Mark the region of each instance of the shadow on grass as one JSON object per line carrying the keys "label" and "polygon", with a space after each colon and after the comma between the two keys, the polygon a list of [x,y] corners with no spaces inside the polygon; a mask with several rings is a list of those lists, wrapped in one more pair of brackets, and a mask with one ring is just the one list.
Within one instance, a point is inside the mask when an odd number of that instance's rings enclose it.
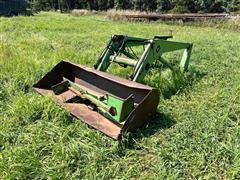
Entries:
{"label": "shadow on grass", "polygon": [[176,122],[173,118],[168,115],[159,112],[158,111],[146,126],[140,129],[135,132],[124,135],[123,136],[119,142],[119,146],[120,150],[124,148],[131,149],[137,149],[139,148],[135,147],[136,142],[142,139],[143,138],[152,136],[160,132],[161,130],[168,129],[175,125],[176,123]]}
{"label": "shadow on grass", "polygon": [[163,74],[159,77],[156,77],[152,79],[148,79],[145,83],[160,90],[161,94],[164,99],[169,99],[173,96],[177,94],[182,94],[180,93],[185,92],[191,90],[192,87],[207,75],[207,73],[205,72],[201,72],[197,70],[193,69],[190,69],[188,72],[184,73],[178,70],[174,71],[168,71],[167,73]]}
{"label": "shadow on grass", "polygon": [[[119,142],[119,152],[124,152],[124,149],[137,149],[140,148],[136,146],[136,142],[140,141],[143,138],[152,136],[158,133],[162,130],[170,128],[176,124],[176,122],[172,117],[168,115],[158,111],[151,120],[147,126],[135,132],[127,134],[128,135],[123,135],[123,137]],[[174,74],[178,76],[179,77],[173,77],[173,80],[174,86],[170,85],[171,86],[166,86],[164,90],[158,87],[159,88],[161,92],[163,97],[166,99],[170,98],[174,95],[184,93],[182,92],[190,91],[194,86],[197,83],[207,75],[207,73],[198,71],[194,69],[192,69],[185,74],[187,75],[181,76],[184,74]]]}
{"label": "shadow on grass", "polygon": [[202,72],[198,70],[194,69],[191,70],[186,73],[186,79],[185,77],[186,84],[184,84],[184,85],[181,89],[180,93],[184,91],[185,90],[189,91],[208,74],[207,72]]}

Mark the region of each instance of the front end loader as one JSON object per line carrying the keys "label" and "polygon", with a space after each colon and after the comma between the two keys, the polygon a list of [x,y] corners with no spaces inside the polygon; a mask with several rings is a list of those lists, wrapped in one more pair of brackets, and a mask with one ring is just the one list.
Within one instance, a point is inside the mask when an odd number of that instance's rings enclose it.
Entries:
{"label": "front end loader", "polygon": [[[189,62],[192,48],[192,44],[172,41],[167,40],[172,36],[156,36],[152,39],[137,38],[120,35],[113,35],[110,39],[106,47],[97,60],[93,68],[84,67],[64,60],[59,63],[38,82],[34,85],[34,89],[39,93],[45,96],[52,95],[56,102],[66,109],[74,116],[78,118],[92,127],[115,139],[119,139],[123,132],[131,132],[147,124],[156,111],[159,101],[159,90],[149,86],[141,84],[145,77],[151,69],[158,68],[157,64],[163,67],[171,70],[178,69],[183,72],[188,69]],[[118,64],[122,67],[132,67],[132,71],[126,79],[107,73],[108,70],[112,63]],[[177,66],[169,61],[163,58],[163,54],[169,52],[178,50],[183,50],[182,58]],[[142,48],[142,53],[138,50]]]}

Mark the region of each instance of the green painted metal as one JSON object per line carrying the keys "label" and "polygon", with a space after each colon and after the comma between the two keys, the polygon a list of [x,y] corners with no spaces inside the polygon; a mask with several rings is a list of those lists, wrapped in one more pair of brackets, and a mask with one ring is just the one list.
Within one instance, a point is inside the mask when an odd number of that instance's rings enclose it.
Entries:
{"label": "green painted metal", "polygon": [[[184,50],[183,53],[181,61],[180,59],[179,67],[182,71],[186,71],[188,68],[192,47],[192,44],[172,41],[169,41],[170,36],[156,36],[152,39],[148,39],[124,36],[122,35],[115,35],[111,37],[111,38],[107,46],[104,50],[101,55],[98,59],[94,67],[100,71],[107,71],[108,67],[113,63],[117,63],[124,67],[129,66],[133,68],[132,74],[130,76],[130,80],[137,82],[141,82],[144,78],[151,68],[156,68],[156,61],[160,63],[173,71],[175,67],[161,56],[165,53],[180,50]],[[64,77],[63,76],[63,81],[57,84],[52,87],[53,92],[57,95],[69,90],[73,92],[77,96],[75,96],[69,101],[76,103],[80,102],[85,103],[91,108],[97,111],[104,116],[109,119],[120,123],[124,121],[134,109],[134,104],[133,95],[129,95],[126,99],[122,99],[111,94],[106,91],[106,94],[102,94],[79,83],[76,83]],[[132,47],[136,47],[140,50],[140,47],[144,47],[141,55],[140,55],[133,51]]]}
{"label": "green painted metal", "polygon": [[[182,72],[188,69],[192,48],[192,44],[190,43],[177,42],[173,41],[169,41],[168,38],[172,38],[172,36],[156,36],[152,39],[147,39],[141,38],[131,37],[120,35],[115,35],[111,37],[111,38],[107,46],[104,50],[94,66],[97,70],[106,72],[111,63],[117,63],[124,66],[124,67],[129,66],[133,67],[133,71],[130,77],[131,80],[137,82],[142,82],[144,78],[151,68],[156,68],[155,64],[158,62],[162,63],[164,66],[174,70],[173,66],[166,60],[163,59],[162,55],[165,53],[181,50],[184,50],[182,57],[179,64],[179,67]],[[141,56],[139,57],[133,52],[131,48],[138,46],[144,46],[144,50]],[[126,57],[122,57],[123,54]]]}
{"label": "green painted metal", "polygon": [[109,119],[119,122],[122,122],[130,113],[134,108],[134,103],[132,95],[125,99],[122,99],[118,97],[108,94],[99,96],[97,92],[90,91],[85,87],[73,82],[67,78],[63,77],[63,81],[61,83],[57,84],[52,87],[53,92],[57,95],[63,93],[64,91],[71,90],[74,94],[75,92],[76,96],[80,98],[80,99],[73,97],[73,99],[67,101],[72,101],[77,102],[81,101],[82,102],[86,100],[90,101],[93,109],[96,108],[99,112],[100,113]]}
{"label": "green painted metal", "polygon": [[68,82],[70,86],[71,86],[75,89],[79,91],[83,94],[87,94],[94,97],[94,98],[98,100],[103,100],[107,98],[103,95],[100,95],[96,92],[91,91],[89,90],[85,87],[75,83],[64,77],[63,76],[63,80]]}
{"label": "green painted metal", "polygon": [[133,98],[134,97],[130,96],[128,98],[124,100],[115,96],[111,95],[108,95],[107,102],[108,105],[114,107],[117,113],[116,112],[116,116],[112,117],[113,119],[118,121],[120,122],[124,121],[124,120],[134,108],[134,103]]}
{"label": "green painted metal", "polygon": [[115,62],[121,64],[134,67],[136,66],[137,61],[133,59],[129,58],[120,57],[110,56],[110,59]]}

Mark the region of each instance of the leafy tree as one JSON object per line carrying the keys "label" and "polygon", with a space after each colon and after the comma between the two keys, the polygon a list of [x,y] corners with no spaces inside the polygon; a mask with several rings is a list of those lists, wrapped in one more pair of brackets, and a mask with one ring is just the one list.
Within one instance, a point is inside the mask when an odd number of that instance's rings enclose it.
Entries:
{"label": "leafy tree", "polygon": [[145,5],[145,9],[148,11],[153,11],[157,9],[157,0],[147,0],[146,4]]}
{"label": "leafy tree", "polygon": [[116,0],[114,1],[115,5],[115,8],[118,9],[131,9],[133,6],[133,4],[131,0]]}
{"label": "leafy tree", "polygon": [[134,3],[134,7],[136,10],[145,11],[153,11],[157,9],[157,4],[156,0],[135,0],[133,1]]}
{"label": "leafy tree", "polygon": [[182,10],[188,12],[194,12],[194,13],[198,12],[199,8],[199,1],[195,0],[173,0],[174,8],[179,9],[179,11]]}
{"label": "leafy tree", "polygon": [[42,10],[55,10],[60,9],[62,13],[64,11],[68,11],[74,9],[80,9],[101,10],[105,10],[113,8],[120,9],[134,9],[142,11],[155,11],[156,9],[161,12],[166,12],[170,11],[175,12],[224,12],[240,11],[240,0],[27,0],[29,5],[28,5],[32,10],[34,12]]}
{"label": "leafy tree", "polygon": [[74,9],[87,9],[88,5],[88,4],[87,0],[76,0],[75,3],[73,10]]}
{"label": "leafy tree", "polygon": [[157,3],[157,7],[158,11],[162,12],[166,12],[170,10],[174,7],[172,0],[158,0]]}
{"label": "leafy tree", "polygon": [[132,1],[134,2],[134,9],[138,10],[143,11],[144,8],[145,10],[144,6],[145,4],[144,0],[136,0]]}
{"label": "leafy tree", "polygon": [[203,12],[209,12],[207,13],[216,12],[224,12],[225,10],[224,6],[227,7],[227,3],[228,4],[226,0],[201,0],[199,4],[200,4],[200,8],[199,10]]}

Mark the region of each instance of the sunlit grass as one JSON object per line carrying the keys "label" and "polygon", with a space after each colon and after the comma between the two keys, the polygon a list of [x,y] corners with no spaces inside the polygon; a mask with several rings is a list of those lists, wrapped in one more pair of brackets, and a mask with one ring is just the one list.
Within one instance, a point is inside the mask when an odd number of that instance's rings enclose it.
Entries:
{"label": "sunlit grass", "polygon": [[[181,178],[204,179],[236,179],[240,178],[240,159],[239,155],[240,133],[240,33],[230,29],[190,26],[159,23],[123,22],[112,21],[97,15],[74,17],[66,14],[48,13],[41,13],[32,17],[0,18],[0,175],[1,179],[95,179],[127,179],[131,178],[136,179],[177,179]],[[171,30],[176,41],[192,42],[194,46],[189,70],[186,74],[155,71],[145,79],[149,85],[157,87],[161,92],[161,98],[158,108],[158,112],[146,129],[142,129],[131,135],[121,142],[116,142],[72,117],[65,111],[54,103],[50,97],[42,97],[32,91],[32,85],[51,69],[54,65],[63,59],[69,59],[73,62],[92,67],[111,34],[122,34],[147,38],[151,38],[155,35],[168,35]],[[129,72],[117,67],[111,71],[126,77]]]}

